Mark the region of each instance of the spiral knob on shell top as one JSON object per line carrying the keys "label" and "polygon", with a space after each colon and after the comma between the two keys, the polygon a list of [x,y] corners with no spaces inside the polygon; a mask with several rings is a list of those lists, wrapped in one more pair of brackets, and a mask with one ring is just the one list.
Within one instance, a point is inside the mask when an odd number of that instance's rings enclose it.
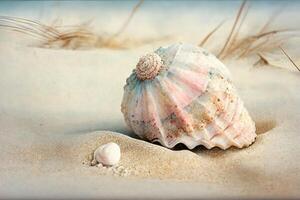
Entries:
{"label": "spiral knob on shell top", "polygon": [[160,57],[160,56],[155,53],[150,53],[141,57],[137,65],[136,66],[136,73],[137,77],[141,80],[152,79],[158,74],[162,66],[162,61]]}

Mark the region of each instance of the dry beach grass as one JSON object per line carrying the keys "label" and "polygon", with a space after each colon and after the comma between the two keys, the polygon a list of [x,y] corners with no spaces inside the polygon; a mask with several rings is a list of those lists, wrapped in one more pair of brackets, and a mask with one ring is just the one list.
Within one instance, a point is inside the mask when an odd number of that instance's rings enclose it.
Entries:
{"label": "dry beach grass", "polygon": [[[4,16],[0,16],[0,27],[8,28],[14,31],[21,32],[31,36],[39,40],[38,46],[45,48],[68,49],[80,49],[101,48],[120,49],[132,47],[136,47],[150,43],[168,40],[172,37],[168,36],[163,36],[160,38],[147,38],[140,40],[125,38],[121,37],[139,9],[145,1],[141,0],[133,7],[128,17],[114,34],[104,34],[100,35],[90,31],[90,22],[83,23],[78,25],[68,26],[45,25],[38,21],[21,18]],[[277,49],[289,40],[295,37],[299,37],[298,29],[283,28],[277,29],[271,29],[270,26],[282,12],[282,8],[273,12],[273,13],[262,26],[260,30],[241,37],[240,34],[241,29],[246,20],[249,11],[250,3],[244,0],[241,5],[234,20],[233,24],[223,46],[215,54],[221,59],[238,59],[248,57],[256,54],[260,60],[263,59],[260,53],[271,52]],[[208,41],[219,31],[225,22],[226,21],[222,21],[201,40],[198,45],[209,49]],[[260,62],[267,64],[266,57],[264,62]]]}
{"label": "dry beach grass", "polygon": [[169,36],[165,36],[158,38],[145,38],[141,40],[132,38],[125,38],[121,36],[126,30],[126,29],[131,22],[135,14],[143,4],[143,0],[140,0],[132,9],[127,19],[123,22],[121,26],[115,33],[109,34],[98,34],[91,31],[90,21],[77,25],[66,26],[46,25],[38,21],[15,17],[4,16],[0,16],[0,27],[6,28],[14,31],[23,33],[31,36],[38,40],[38,46],[44,48],[67,49],[91,49],[98,48],[121,49],[132,47],[136,47],[142,45],[163,40],[169,39]]}
{"label": "dry beach grass", "polygon": [[[288,41],[295,37],[299,37],[299,30],[297,29],[284,28],[278,29],[271,29],[270,26],[276,19],[279,15],[282,9],[274,11],[273,13],[257,33],[251,33],[251,32],[244,36],[240,37],[240,32],[243,25],[244,24],[249,11],[249,2],[244,0],[241,5],[238,11],[231,29],[227,37],[223,46],[216,55],[222,60],[227,59],[238,59],[248,57],[256,54],[259,58],[259,62],[268,65],[267,58],[262,58],[261,54],[265,52],[273,52],[279,49],[279,47]],[[203,46],[207,41],[215,32],[219,30],[224,23],[224,21],[219,24],[210,32],[203,38],[199,45],[199,46]]]}

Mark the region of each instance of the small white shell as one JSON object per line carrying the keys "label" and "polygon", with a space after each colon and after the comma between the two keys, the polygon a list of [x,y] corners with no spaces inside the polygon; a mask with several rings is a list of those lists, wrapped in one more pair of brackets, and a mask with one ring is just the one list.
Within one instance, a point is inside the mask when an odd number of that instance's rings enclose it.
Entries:
{"label": "small white shell", "polygon": [[104,164],[102,165],[112,166],[118,164],[119,160],[120,160],[121,154],[120,148],[118,144],[111,142],[103,145],[102,145],[95,150],[94,155],[94,159],[99,163]]}

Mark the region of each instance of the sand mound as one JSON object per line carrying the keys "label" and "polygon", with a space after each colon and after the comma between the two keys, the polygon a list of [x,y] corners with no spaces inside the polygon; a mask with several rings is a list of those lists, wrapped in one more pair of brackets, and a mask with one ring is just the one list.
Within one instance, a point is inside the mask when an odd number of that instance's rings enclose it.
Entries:
{"label": "sand mound", "polygon": [[[243,194],[249,196],[261,193],[273,195],[286,196],[293,196],[297,195],[296,189],[298,180],[294,178],[294,174],[298,173],[293,167],[285,166],[285,170],[281,170],[277,168],[270,168],[269,165],[275,166],[281,163],[282,158],[264,162],[264,158],[269,156],[273,153],[274,149],[270,151],[270,138],[275,134],[260,134],[254,144],[245,149],[238,149],[232,148],[225,151],[217,148],[209,150],[199,146],[192,151],[177,146],[177,150],[170,150],[158,145],[153,144],[117,133],[105,131],[98,131],[75,136],[73,135],[58,139],[48,139],[43,143],[35,143],[28,145],[11,147],[5,154],[9,153],[10,156],[2,156],[4,165],[0,167],[3,179],[18,177],[18,180],[28,180],[40,182],[40,177],[47,177],[48,185],[53,185],[57,191],[62,192],[62,190],[70,192],[72,187],[86,188],[91,187],[95,188],[109,184],[104,187],[111,187],[118,182],[131,181],[133,185],[140,180],[144,181],[161,179],[170,183],[189,182],[194,184],[195,193],[202,191],[201,187],[207,187],[213,184],[215,192],[219,187],[225,190],[236,191],[233,193],[225,193],[230,196],[234,194]],[[114,167],[104,167],[90,166],[90,162],[94,151],[97,147],[108,142],[115,142],[120,145],[122,154],[119,165]],[[103,191],[84,189],[86,191],[94,191],[88,195],[103,193]],[[20,183],[14,187],[24,189],[25,185]],[[72,182],[72,186],[66,187],[62,185]],[[261,127],[267,127],[263,122]],[[81,185],[84,181],[87,185]],[[278,151],[277,156],[281,156]],[[61,186],[57,185],[59,181]],[[287,182],[291,184],[282,184]],[[44,189],[48,191],[49,187]]]}
{"label": "sand mound", "polygon": [[[179,147],[175,150],[170,150],[158,145],[153,144],[117,133],[102,131],[82,135],[76,138],[74,146],[79,146],[72,156],[76,157],[76,162],[80,165],[84,165],[86,173],[91,172],[101,174],[134,177],[139,178],[162,179],[166,180],[189,181],[220,185],[230,187],[230,185],[240,185],[243,189],[243,193],[250,193],[254,189],[258,191],[269,191],[275,192],[280,195],[284,195],[289,191],[293,190],[294,185],[283,185],[282,182],[290,180],[291,177],[284,172],[273,174],[276,169],[268,169],[264,166],[267,164],[258,162],[268,151],[262,144],[268,147],[268,141],[264,141],[265,134],[259,135],[256,142],[250,147],[243,149],[232,148],[226,151],[216,148],[209,150],[202,147],[197,147],[192,151]],[[89,164],[92,159],[92,152],[99,146],[109,142],[115,142],[120,145],[122,153],[121,160],[118,166],[110,168],[91,166]],[[263,121],[259,126],[266,128]],[[260,169],[258,174],[257,168]]]}
{"label": "sand mound", "polygon": [[109,132],[95,132],[86,136],[80,137],[76,140],[80,141],[80,147],[76,153],[80,161],[85,164],[89,164],[92,159],[92,155],[95,149],[101,145],[110,142],[114,142],[120,145],[121,151],[122,153],[121,160],[118,167],[113,168],[109,171],[108,167],[105,173],[110,173],[110,171],[118,172],[118,168],[124,168],[128,173],[129,175],[146,178],[148,177],[161,178],[167,178],[183,180],[188,180],[199,179],[199,167],[201,167],[203,171],[207,167],[201,160],[199,156],[192,152],[187,150],[177,151],[173,151],[160,146],[143,141],[131,138],[121,134]]}

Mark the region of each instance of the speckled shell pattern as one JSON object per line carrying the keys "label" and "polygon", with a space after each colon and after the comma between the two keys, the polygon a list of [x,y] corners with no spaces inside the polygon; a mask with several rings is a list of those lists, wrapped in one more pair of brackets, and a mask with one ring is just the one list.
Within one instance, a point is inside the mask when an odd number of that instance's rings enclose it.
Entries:
{"label": "speckled shell pattern", "polygon": [[135,69],[126,82],[121,109],[127,124],[138,136],[152,142],[160,142],[164,147],[173,148],[176,144],[181,143],[192,149],[199,145],[203,145],[209,149],[216,147],[226,149],[232,146],[240,148],[247,147],[255,141],[256,136],[255,129],[255,125],[239,97],[235,88],[232,83],[229,71],[216,57],[200,47],[186,44],[174,44],[167,47],[162,47],[154,52],[161,57],[162,67],[159,72],[154,78],[142,80],[137,77]]}

